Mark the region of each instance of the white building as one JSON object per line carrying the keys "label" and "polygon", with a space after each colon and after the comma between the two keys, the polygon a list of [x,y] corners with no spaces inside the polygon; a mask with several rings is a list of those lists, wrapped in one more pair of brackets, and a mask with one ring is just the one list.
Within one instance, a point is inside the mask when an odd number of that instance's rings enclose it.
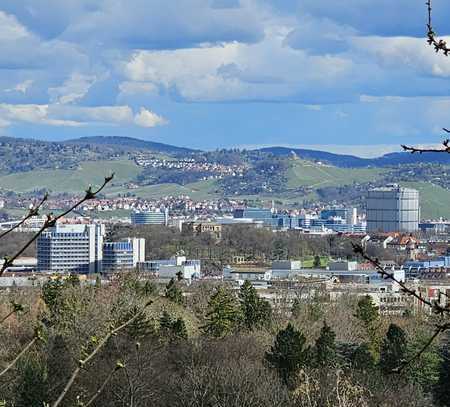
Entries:
{"label": "white building", "polygon": [[301,261],[281,260],[283,261],[272,261],[272,278],[275,279],[288,279],[286,280],[292,279],[301,272],[302,266]]}
{"label": "white building", "polygon": [[226,280],[234,281],[241,285],[247,280],[253,283],[257,282],[267,282],[271,280],[272,276],[272,272],[270,269],[256,268],[233,268],[230,266],[228,266],[223,269],[223,279]]}
{"label": "white building", "polygon": [[419,191],[407,188],[402,188],[395,184],[391,184],[383,188],[377,188],[369,191],[367,197],[367,232],[414,232],[418,231],[420,218],[419,197]]}
{"label": "white building", "polygon": [[37,256],[38,262],[37,267],[38,271],[81,273],[99,273],[102,269],[103,238],[105,234],[105,229],[104,225],[84,224],[57,224],[56,226],[45,231],[41,235],[37,240]]}
{"label": "white building", "polygon": [[105,242],[103,246],[103,271],[109,272],[131,270],[135,268],[140,263],[145,262],[145,239],[141,238],[129,238],[125,240],[116,242]]}
{"label": "white building", "polygon": [[138,265],[140,271],[152,273],[157,277],[163,279],[168,279],[181,277],[182,278],[189,281],[193,279],[201,278],[201,260],[189,260],[184,256],[177,256],[168,260],[156,260],[146,261]]}

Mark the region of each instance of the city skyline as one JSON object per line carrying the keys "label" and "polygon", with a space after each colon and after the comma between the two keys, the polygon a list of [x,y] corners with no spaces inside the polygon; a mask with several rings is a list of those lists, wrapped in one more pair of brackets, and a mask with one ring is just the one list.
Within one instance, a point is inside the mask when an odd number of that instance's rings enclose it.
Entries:
{"label": "city skyline", "polygon": [[[375,156],[395,150],[404,142],[435,144],[441,141],[441,128],[448,126],[447,113],[450,101],[446,93],[450,71],[450,60],[437,55],[426,43],[426,10],[422,1],[344,1],[337,4],[329,0],[284,1],[270,0],[184,0],[176,3],[136,0],[130,3],[122,1],[5,1],[0,6],[0,135],[57,140],[88,136],[128,136],[170,144],[205,149],[221,147],[275,145],[312,146],[317,149]],[[449,3],[435,0],[435,27],[441,37],[448,34]],[[407,9],[409,18],[402,17]]]}

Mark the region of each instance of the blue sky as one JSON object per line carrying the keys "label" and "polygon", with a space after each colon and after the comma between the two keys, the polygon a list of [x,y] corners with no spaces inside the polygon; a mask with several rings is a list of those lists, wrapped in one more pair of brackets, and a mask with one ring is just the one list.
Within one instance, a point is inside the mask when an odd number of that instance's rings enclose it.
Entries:
{"label": "blue sky", "polygon": [[[442,137],[441,127],[450,126],[450,59],[436,53],[424,42],[426,13],[422,0],[154,0],[2,0],[0,4],[0,134],[56,140],[85,136],[112,135],[130,136],[178,145],[212,149],[218,147],[272,145],[312,145],[334,150],[355,151],[364,154],[374,154],[404,143],[438,143]],[[435,0],[435,29],[443,36],[450,34],[450,2]]]}

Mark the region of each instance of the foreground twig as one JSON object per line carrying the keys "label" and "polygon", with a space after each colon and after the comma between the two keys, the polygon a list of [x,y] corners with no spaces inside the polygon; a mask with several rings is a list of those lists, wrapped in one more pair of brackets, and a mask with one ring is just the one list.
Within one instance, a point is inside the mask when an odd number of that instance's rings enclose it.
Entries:
{"label": "foreground twig", "polygon": [[448,56],[450,52],[450,48],[447,45],[446,41],[437,38],[432,25],[432,0],[427,0],[426,4],[428,12],[428,19],[427,28],[428,30],[427,35],[428,41],[427,39],[428,44],[434,47],[436,53],[442,51],[445,56]]}
{"label": "foreground twig", "polygon": [[150,301],[145,305],[143,309],[136,313],[133,317],[129,319],[124,323],[108,332],[108,333],[98,344],[94,349],[86,358],[79,361],[77,367],[72,374],[58,398],[52,405],[52,407],[57,407],[64,399],[80,373],[86,366],[98,353],[109,340],[112,337],[135,321],[143,311],[143,310],[149,306],[152,302]]}
{"label": "foreground twig", "polygon": [[114,174],[110,176],[105,178],[103,184],[95,191],[93,191],[91,186],[86,190],[85,195],[82,199],[78,201],[74,204],[68,209],[60,214],[54,217],[51,214],[47,215],[47,219],[45,220],[44,224],[34,236],[27,242],[11,257],[5,257],[3,265],[0,270],[0,278],[7,268],[12,266],[15,260],[48,228],[55,226],[56,222],[71,212],[86,201],[94,199],[106,186],[113,178]]}
{"label": "foreground twig", "polygon": [[0,319],[0,325],[1,325],[11,316],[16,313],[23,312],[24,310],[24,306],[21,304],[14,301],[11,301],[12,310],[10,312]]}
{"label": "foreground twig", "polygon": [[[394,274],[386,271],[378,260],[368,255],[367,254],[361,245],[352,243],[354,252],[369,262],[375,267],[377,272],[385,279],[388,279],[398,284],[401,288],[402,292],[416,299],[425,306],[429,306],[436,314],[448,316],[450,313],[450,308],[448,304],[444,307],[437,301],[431,301],[423,297],[421,293],[408,287],[405,283],[395,278]],[[448,322],[437,326],[433,334],[426,343],[421,350],[408,360],[402,362],[400,366],[392,370],[393,373],[400,373],[415,360],[421,357],[425,351],[429,348],[439,335],[449,330],[450,330],[450,322]]]}
{"label": "foreground twig", "polygon": [[22,357],[40,338],[37,334],[33,338],[22,350],[7,366],[4,370],[0,372],[0,377],[7,373],[10,369],[14,367],[16,364]]}
{"label": "foreground twig", "polygon": [[29,209],[29,210],[25,217],[18,223],[16,225],[0,234],[0,239],[2,238],[16,229],[23,225],[27,220],[31,218],[39,215],[39,212],[44,203],[46,202],[48,198],[48,194],[46,193],[38,204]]}
{"label": "foreground twig", "polygon": [[83,407],[87,407],[91,405],[98,397],[103,391],[107,385],[111,380],[117,371],[122,369],[126,367],[125,366],[122,362],[118,361],[112,371],[109,373],[107,377],[102,384],[95,393]]}
{"label": "foreground twig", "polygon": [[[450,140],[446,138],[442,143],[443,148],[422,148],[404,145],[401,145],[404,151],[411,152],[412,154],[417,153],[421,154],[424,153],[449,153],[450,155]],[[450,131],[444,128],[443,130],[447,132],[449,132]]]}

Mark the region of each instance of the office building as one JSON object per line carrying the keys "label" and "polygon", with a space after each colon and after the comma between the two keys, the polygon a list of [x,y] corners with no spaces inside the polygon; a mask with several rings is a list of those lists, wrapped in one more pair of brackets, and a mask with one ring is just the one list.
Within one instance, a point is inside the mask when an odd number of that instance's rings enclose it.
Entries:
{"label": "office building", "polygon": [[135,269],[138,264],[145,261],[145,239],[141,238],[129,238],[125,240],[116,242],[105,242],[103,246],[103,271],[108,272],[132,270]]}
{"label": "office building", "polygon": [[50,272],[87,273],[99,273],[102,269],[103,238],[105,233],[105,225],[83,224],[66,225],[64,224],[57,224],[56,226],[45,231],[41,234],[37,240],[37,267],[38,271]]}
{"label": "office building", "polygon": [[368,192],[367,199],[367,228],[368,232],[404,232],[409,233],[418,231],[420,214],[419,203],[419,191],[412,189],[400,187],[394,183],[386,187],[373,189]]}
{"label": "office building", "polygon": [[233,216],[237,219],[251,219],[254,221],[259,221],[263,222],[264,226],[278,227],[278,220],[277,216],[272,209],[256,208],[239,208],[234,210]]}
{"label": "office building", "polygon": [[131,213],[131,223],[135,225],[168,225],[169,217],[169,212],[167,208],[163,210],[145,211],[136,211]]}

